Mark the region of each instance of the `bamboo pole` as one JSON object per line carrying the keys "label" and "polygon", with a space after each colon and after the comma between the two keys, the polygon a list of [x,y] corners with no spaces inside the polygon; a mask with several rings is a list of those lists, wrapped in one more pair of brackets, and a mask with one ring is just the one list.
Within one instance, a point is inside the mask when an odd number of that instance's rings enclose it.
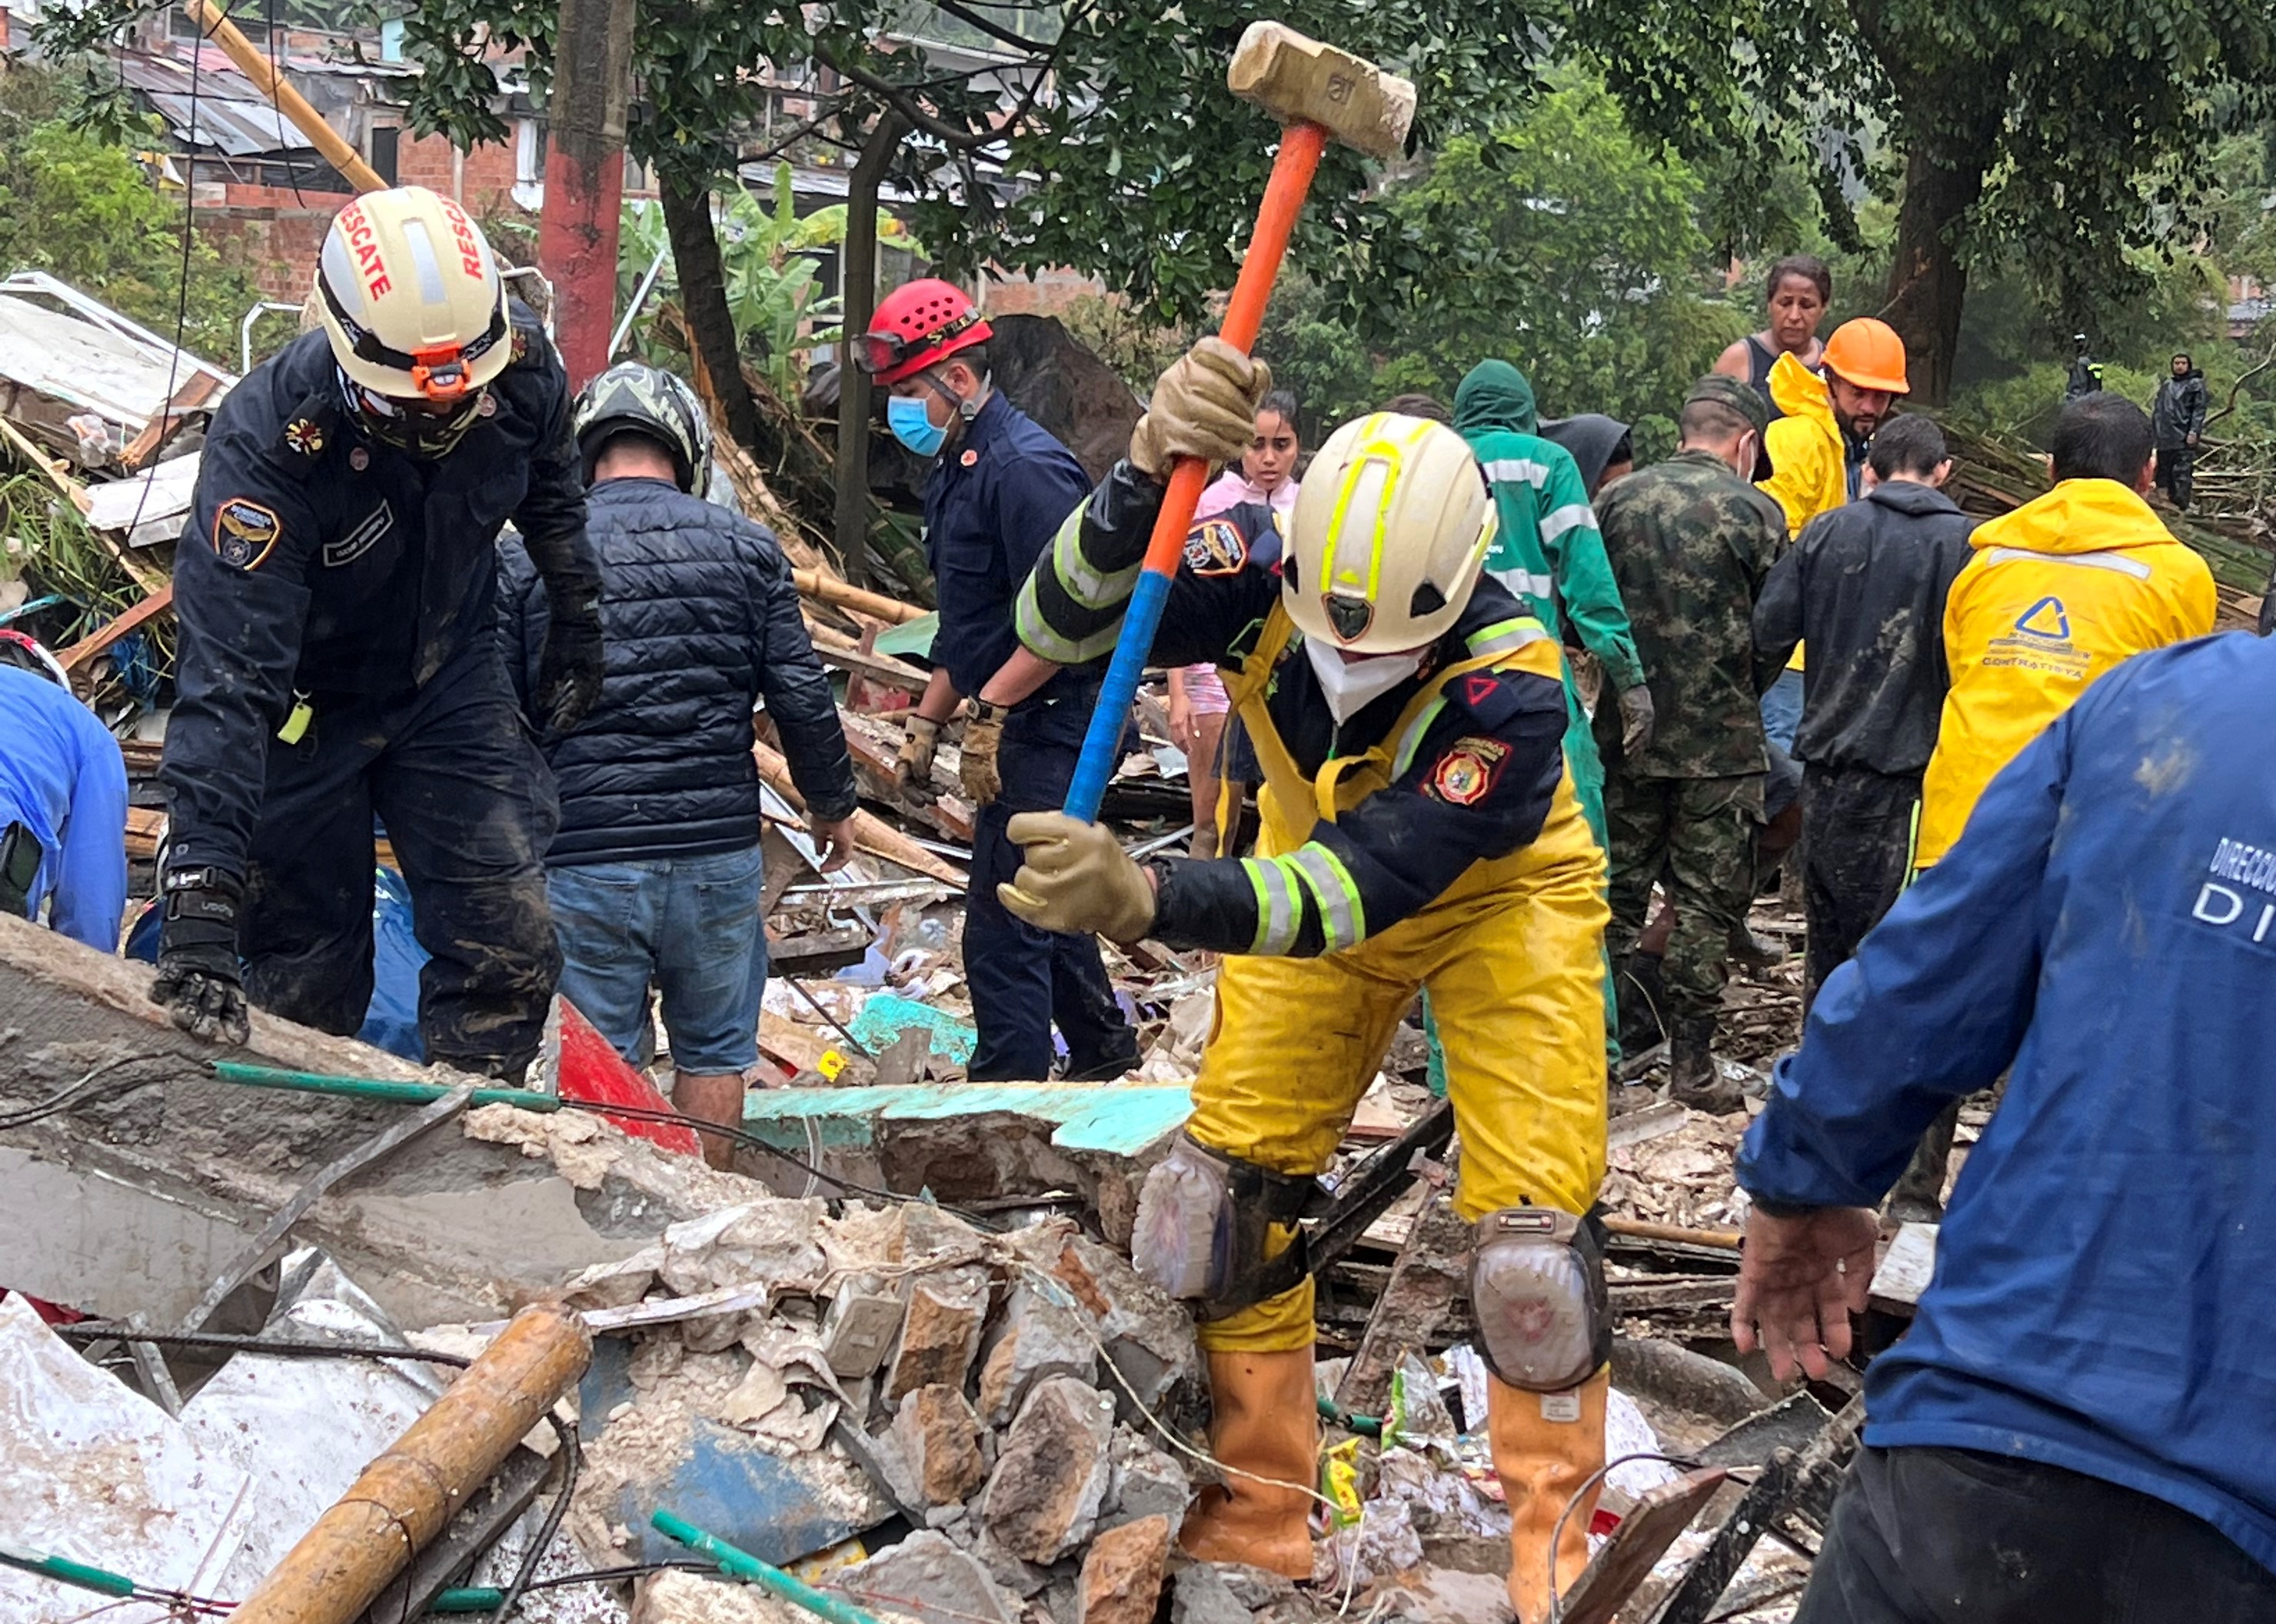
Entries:
{"label": "bamboo pole", "polygon": [[206,29],[206,34],[269,100],[278,111],[309,140],[309,143],[360,193],[383,190],[388,185],[284,79],[280,71],[235,25],[213,0],[185,0],[185,8],[191,19]]}
{"label": "bamboo pole", "polygon": [[[852,818],[857,848],[878,855],[961,891],[968,883],[968,877],[935,854],[869,813],[857,808]],[[766,745],[755,743],[754,753],[760,774],[771,787],[803,812],[804,800],[794,786],[785,756]]]}
{"label": "bamboo pole", "polygon": [[429,1544],[470,1495],[492,1476],[525,1434],[582,1374],[591,1357],[591,1336],[578,1316],[557,1302],[526,1308],[428,1411],[361,1475],[231,1614],[233,1624],[353,1624],[415,1553]]}
{"label": "bamboo pole", "polygon": [[851,609],[894,624],[903,624],[920,618],[929,611],[891,597],[853,586],[836,576],[814,570],[794,567],[792,574],[800,593],[840,607]]}

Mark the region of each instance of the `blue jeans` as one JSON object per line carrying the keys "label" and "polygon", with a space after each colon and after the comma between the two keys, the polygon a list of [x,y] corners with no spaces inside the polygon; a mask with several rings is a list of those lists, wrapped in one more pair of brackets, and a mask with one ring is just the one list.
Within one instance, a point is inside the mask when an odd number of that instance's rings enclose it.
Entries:
{"label": "blue jeans", "polygon": [[762,848],[753,846],[702,855],[556,867],[547,876],[551,908],[564,960],[559,990],[627,1060],[638,1064],[647,1032],[649,990],[653,983],[660,997],[673,1064],[681,1072],[714,1075],[742,1071],[757,1062],[756,1032],[767,966],[765,938],[760,912],[762,882]]}
{"label": "blue jeans", "polygon": [[1762,720],[1768,738],[1782,750],[1791,754],[1802,713],[1804,700],[1804,673],[1789,668],[1781,672],[1771,687],[1763,695],[1759,702]]}

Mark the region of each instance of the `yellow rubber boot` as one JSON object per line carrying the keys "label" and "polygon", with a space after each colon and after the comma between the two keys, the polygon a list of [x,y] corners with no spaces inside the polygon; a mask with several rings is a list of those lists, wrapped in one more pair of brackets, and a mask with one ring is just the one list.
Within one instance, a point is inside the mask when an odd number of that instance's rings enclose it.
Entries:
{"label": "yellow rubber boot", "polygon": [[1575,1491],[1605,1465],[1605,1409],[1610,1375],[1607,1368],[1569,1392],[1546,1394],[1524,1392],[1491,1378],[1489,1390],[1489,1430],[1493,1458],[1513,1520],[1509,1597],[1520,1624],[1543,1624],[1548,1618],[1551,1595],[1550,1552],[1560,1515],[1564,1516],[1562,1537],[1556,1541],[1556,1588],[1568,1592],[1588,1563],[1587,1534],[1602,1484],[1593,1484],[1575,1499]]}
{"label": "yellow rubber boot", "polygon": [[1303,1582],[1313,1577],[1313,1556],[1309,1522],[1316,1466],[1318,1430],[1312,1347],[1280,1352],[1210,1352],[1207,1355],[1212,1398],[1211,1453],[1225,1465],[1248,1476],[1226,1475],[1224,1486],[1206,1490],[1186,1517],[1180,1541],[1188,1554],[1201,1560],[1248,1563]]}

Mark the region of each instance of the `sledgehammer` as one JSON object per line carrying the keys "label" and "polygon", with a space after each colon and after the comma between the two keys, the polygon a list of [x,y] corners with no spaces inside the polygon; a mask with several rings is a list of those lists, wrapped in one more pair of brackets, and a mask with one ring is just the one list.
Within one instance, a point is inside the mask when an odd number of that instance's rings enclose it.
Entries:
{"label": "sledgehammer", "polygon": [[[1259,21],[1246,30],[1227,70],[1232,92],[1263,107],[1284,125],[1282,140],[1218,337],[1246,354],[1254,344],[1294,224],[1330,136],[1379,159],[1395,154],[1405,142],[1416,103],[1414,85],[1345,51],[1315,42],[1278,23]],[[1204,463],[1186,458],[1173,469],[1065,805],[1068,816],[1093,822],[1119,757],[1119,741],[1209,470]]]}

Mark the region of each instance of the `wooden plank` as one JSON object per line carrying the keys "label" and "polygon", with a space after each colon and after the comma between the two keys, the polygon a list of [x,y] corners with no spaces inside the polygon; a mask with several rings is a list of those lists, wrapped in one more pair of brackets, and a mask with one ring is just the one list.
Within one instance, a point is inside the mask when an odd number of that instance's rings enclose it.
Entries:
{"label": "wooden plank", "polygon": [[144,861],[155,861],[158,846],[163,841],[168,823],[167,815],[159,809],[129,806],[125,821],[125,850],[130,858]]}
{"label": "wooden plank", "polygon": [[168,579],[163,585],[88,636],[66,648],[57,657],[66,672],[73,671],[162,612],[171,609],[173,603],[173,583]]}
{"label": "wooden plank", "polygon": [[122,467],[130,472],[140,470],[144,461],[158,450],[171,429],[192,413],[202,406],[220,386],[220,380],[210,373],[199,368],[181,383],[165,406],[154,416],[121,454]]}
{"label": "wooden plank", "polygon": [[1727,1478],[1725,1468],[1711,1467],[1693,1470],[1647,1491],[1634,1506],[1572,1588],[1564,1593],[1560,1615],[1563,1624],[1611,1624],[1621,1606],[1650,1575],[1659,1559]]}

